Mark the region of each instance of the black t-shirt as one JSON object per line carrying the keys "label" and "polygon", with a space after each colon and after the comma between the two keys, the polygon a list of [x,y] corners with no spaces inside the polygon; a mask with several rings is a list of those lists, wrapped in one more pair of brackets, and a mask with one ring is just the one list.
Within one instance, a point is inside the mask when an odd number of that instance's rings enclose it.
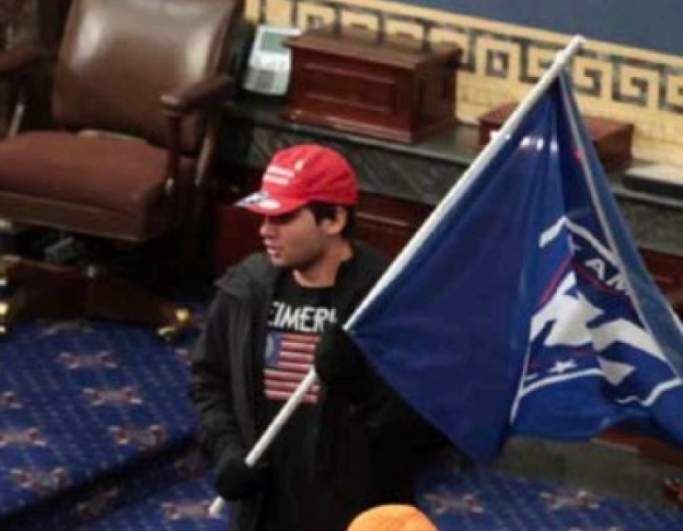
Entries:
{"label": "black t-shirt", "polygon": [[[322,479],[318,477],[313,459],[319,428],[321,387],[316,384],[273,442],[267,455],[274,469],[273,485],[267,496],[259,531],[310,531],[332,530],[340,523],[335,521],[334,499]],[[332,288],[305,288],[298,285],[291,275],[286,275],[277,287],[269,315],[263,377],[269,420],[273,418],[312,367],[314,351],[321,334],[336,320],[336,311],[332,304]]]}

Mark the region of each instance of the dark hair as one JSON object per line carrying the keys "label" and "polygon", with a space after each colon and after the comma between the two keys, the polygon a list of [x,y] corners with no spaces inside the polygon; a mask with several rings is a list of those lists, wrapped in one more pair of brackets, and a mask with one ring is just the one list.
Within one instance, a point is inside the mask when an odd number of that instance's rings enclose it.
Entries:
{"label": "dark hair", "polygon": [[346,223],[341,233],[342,237],[348,240],[352,237],[355,230],[356,222],[356,214],[355,207],[321,202],[310,202],[307,206],[311,211],[317,224],[324,219],[336,219],[336,209],[338,206],[345,209],[347,213],[347,218]]}

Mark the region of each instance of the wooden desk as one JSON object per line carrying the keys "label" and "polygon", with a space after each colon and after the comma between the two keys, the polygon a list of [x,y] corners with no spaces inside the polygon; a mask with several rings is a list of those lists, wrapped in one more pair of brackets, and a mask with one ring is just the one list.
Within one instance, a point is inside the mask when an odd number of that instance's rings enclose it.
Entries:
{"label": "wooden desk", "polygon": [[311,31],[287,41],[292,53],[292,82],[289,91],[286,113],[290,120],[327,126],[337,129],[395,141],[411,143],[452,126],[455,121],[453,110],[455,106],[456,76],[462,50],[455,46],[424,47],[422,41],[398,35],[388,35],[378,40],[376,33],[354,28],[326,28]]}

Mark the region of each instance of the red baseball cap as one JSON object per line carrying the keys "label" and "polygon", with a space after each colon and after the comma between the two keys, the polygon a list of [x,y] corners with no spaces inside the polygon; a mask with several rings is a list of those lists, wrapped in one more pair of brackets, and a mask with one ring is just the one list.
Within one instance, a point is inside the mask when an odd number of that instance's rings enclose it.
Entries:
{"label": "red baseball cap", "polygon": [[260,190],[238,201],[236,205],[262,215],[276,216],[288,213],[312,202],[322,202],[337,205],[353,206],[357,203],[358,197],[357,176],[345,158],[333,150],[316,144],[302,144],[280,150],[276,152],[264,173]]}

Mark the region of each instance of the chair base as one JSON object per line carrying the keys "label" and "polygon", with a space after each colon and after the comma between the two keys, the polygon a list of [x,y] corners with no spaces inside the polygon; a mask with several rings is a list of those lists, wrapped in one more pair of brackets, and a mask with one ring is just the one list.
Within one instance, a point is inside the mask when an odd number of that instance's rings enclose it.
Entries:
{"label": "chair base", "polygon": [[84,318],[101,318],[147,325],[157,327],[157,333],[165,340],[172,341],[193,325],[190,311],[127,281],[102,272],[92,266],[84,267],[65,267],[27,259],[12,255],[7,255],[2,258],[2,271],[0,275],[0,284],[12,289],[12,295],[0,304],[0,334],[6,334],[13,323],[24,319],[41,318],[65,320]]}

